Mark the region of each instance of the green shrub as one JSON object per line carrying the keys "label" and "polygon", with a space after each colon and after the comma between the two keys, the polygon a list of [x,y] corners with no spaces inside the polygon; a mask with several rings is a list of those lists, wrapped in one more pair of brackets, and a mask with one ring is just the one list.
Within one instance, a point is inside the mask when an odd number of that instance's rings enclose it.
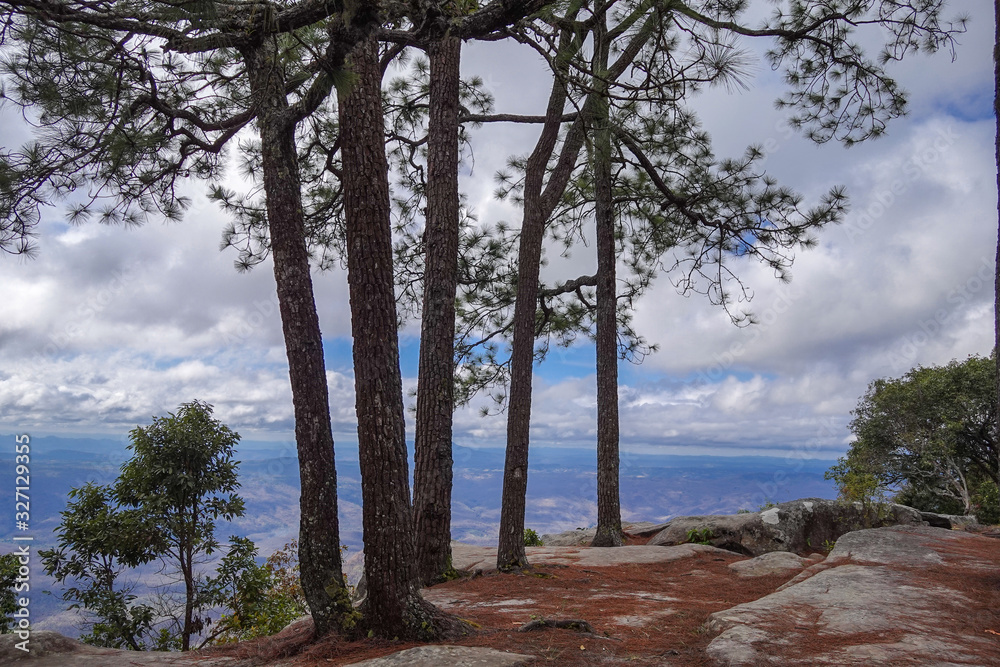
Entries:
{"label": "green shrub", "polygon": [[524,540],[525,546],[544,546],[541,538],[534,529],[526,528],[524,530]]}
{"label": "green shrub", "polygon": [[943,496],[924,486],[919,487],[906,484],[894,496],[894,501],[921,511],[952,515],[959,515],[964,514],[964,504],[958,499]]}
{"label": "green shrub", "polygon": [[219,618],[213,633],[213,643],[227,643],[247,640],[278,633],[289,623],[308,611],[298,574],[297,542],[293,540],[271,556],[261,566],[256,563],[257,548],[248,538],[232,537],[233,546],[218,568],[218,575],[208,581],[216,591],[219,600],[223,601],[230,611]]}
{"label": "green shrub", "polygon": [[1000,524],[1000,493],[996,484],[990,480],[982,483],[973,494],[971,498],[973,512],[981,524]]}
{"label": "green shrub", "polygon": [[825,473],[825,478],[834,480],[839,488],[839,499],[842,503],[860,506],[861,516],[852,529],[872,528],[884,526],[891,513],[890,505],[886,493],[886,488],[876,475],[861,466],[850,467],[844,459],[839,459],[839,463]]}
{"label": "green shrub", "polygon": [[713,535],[711,529],[707,528],[699,529],[693,528],[687,531],[687,542],[697,544],[710,545]]}

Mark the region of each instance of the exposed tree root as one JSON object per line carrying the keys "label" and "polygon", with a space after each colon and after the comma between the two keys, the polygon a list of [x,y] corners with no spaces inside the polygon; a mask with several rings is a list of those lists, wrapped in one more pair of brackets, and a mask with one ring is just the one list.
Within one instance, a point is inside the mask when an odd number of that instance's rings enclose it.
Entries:
{"label": "exposed tree root", "polygon": [[377,636],[405,641],[436,641],[456,639],[476,633],[471,625],[455,616],[446,613],[425,600],[418,594],[414,592],[407,597],[404,605],[402,623],[401,627],[388,628],[372,622],[366,613],[366,604],[362,603],[360,608],[363,618],[361,626]]}

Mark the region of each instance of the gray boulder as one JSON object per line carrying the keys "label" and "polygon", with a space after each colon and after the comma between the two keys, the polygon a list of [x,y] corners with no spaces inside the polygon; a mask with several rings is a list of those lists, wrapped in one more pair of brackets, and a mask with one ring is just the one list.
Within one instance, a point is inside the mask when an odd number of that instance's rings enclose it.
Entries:
{"label": "gray boulder", "polygon": [[589,546],[596,534],[596,528],[579,528],[577,529],[555,534],[543,534],[541,538],[543,546],[561,546],[565,547],[576,546]]}
{"label": "gray boulder", "polygon": [[642,522],[640,523],[632,524],[632,529],[625,532],[635,537],[642,537],[649,538],[656,535],[668,526],[669,522],[656,524],[649,522]]}
{"label": "gray boulder", "polygon": [[[542,535],[541,539],[544,546],[564,546],[568,547],[581,546],[589,546],[596,535],[596,527],[580,528],[559,533]],[[665,524],[656,524],[649,522],[622,522],[622,532],[628,536],[648,536],[661,531]]]}
{"label": "gray boulder", "polygon": [[649,541],[650,545],[667,546],[704,541],[713,546],[749,556],[756,556],[777,551],[807,553],[831,545],[844,534],[864,528],[898,525],[924,525],[918,510],[900,505],[888,505],[880,516],[873,516],[858,503],[848,504],[838,501],[812,498],[783,503],[757,513],[684,517],[675,518]]}
{"label": "gray boulder", "polygon": [[728,567],[742,577],[754,577],[789,573],[797,570],[801,570],[808,565],[812,565],[813,561],[788,552],[770,552],[748,560],[731,563]]}
{"label": "gray boulder", "polygon": [[963,529],[978,525],[978,519],[973,515],[954,515],[940,514],[929,512],[920,512],[922,519],[928,524],[933,527],[949,529]]}
{"label": "gray boulder", "polygon": [[[1000,559],[987,538],[965,532],[910,525],[859,531],[843,536],[825,562],[811,567],[811,574],[758,600],[711,614],[705,628],[718,634],[707,647],[707,655],[720,667],[773,665],[777,667],[828,665],[832,667],[884,665],[924,665],[947,666],[999,664],[996,639],[977,627],[977,619],[993,619],[993,609],[988,600],[973,598],[967,594],[968,582],[996,569]],[[948,568],[932,569],[944,563]]]}

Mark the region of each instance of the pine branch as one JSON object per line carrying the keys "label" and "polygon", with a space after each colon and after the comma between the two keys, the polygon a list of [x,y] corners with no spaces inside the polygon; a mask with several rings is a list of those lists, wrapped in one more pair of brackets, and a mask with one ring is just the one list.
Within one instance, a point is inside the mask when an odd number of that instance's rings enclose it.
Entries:
{"label": "pine branch", "polygon": [[[459,123],[482,123],[505,122],[527,124],[543,124],[551,119],[546,116],[532,115],[510,114],[501,113],[493,114],[474,114],[466,112],[461,114],[459,118]],[[578,115],[577,111],[562,114],[557,120],[563,123],[576,121]]]}
{"label": "pine branch", "polygon": [[587,286],[592,287],[596,287],[597,283],[597,275],[584,275],[557,285],[551,288],[543,288],[539,290],[539,298],[549,298],[570,293],[579,293],[580,288]]}

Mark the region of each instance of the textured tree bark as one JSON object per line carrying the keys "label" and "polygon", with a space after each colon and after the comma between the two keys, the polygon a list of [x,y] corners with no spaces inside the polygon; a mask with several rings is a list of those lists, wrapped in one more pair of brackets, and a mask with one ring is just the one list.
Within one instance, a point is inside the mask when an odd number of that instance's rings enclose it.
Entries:
{"label": "textured tree bark", "polygon": [[502,494],[497,563],[498,571],[509,571],[528,566],[523,535],[527,482],[533,358],[535,337],[535,305],[537,298],[539,267],[544,230],[544,218],[540,218],[537,204],[529,210],[527,195],[519,245],[518,288],[514,311],[505,464]]}
{"label": "textured tree bark", "polygon": [[178,549],[180,557],[180,564],[185,586],[185,601],[181,652],[190,651],[190,643],[191,637],[194,632],[193,614],[194,608],[195,591],[193,565],[193,544],[179,544]]}
{"label": "textured tree bark", "polygon": [[[994,108],[996,119],[996,129],[995,156],[997,168],[998,210],[998,238],[995,271],[995,343],[994,352],[996,356],[997,372],[997,395],[996,426],[995,437],[1000,443],[1000,0],[995,0],[995,40],[994,55],[995,93]],[[996,483],[1000,486],[1000,446],[998,446],[998,455],[996,463],[995,477]]]}
{"label": "textured tree bark", "polygon": [[[546,222],[567,182],[583,143],[583,123],[579,118],[567,135],[558,162],[543,192],[544,177],[558,138],[566,95],[565,88],[557,76],[550,95],[542,132],[526,165],[523,218],[519,241],[517,291],[512,327],[511,374],[510,379],[507,430],[507,441],[498,546],[497,567],[500,571],[516,570],[528,566],[524,542],[524,518],[527,481],[536,306],[538,295],[539,266]],[[564,46],[570,39],[564,34],[562,41]]]}
{"label": "textured tree bark", "polygon": [[[601,94],[606,84],[598,90],[599,99],[595,110],[593,162],[595,184],[597,267],[596,339],[597,393],[597,485],[598,515],[597,531],[591,545],[597,547],[622,546],[619,482],[619,421],[617,356],[615,219],[612,201],[611,133],[607,99]],[[595,32],[595,72],[607,71],[608,45],[603,38],[606,34],[599,24]]]}
{"label": "textured tree bark", "polygon": [[413,509],[416,532],[417,578],[426,585],[438,580],[451,568],[452,431],[454,404],[454,341],[459,229],[458,165],[459,97],[461,42],[457,37],[446,36],[431,41],[428,48],[430,64],[429,118],[424,286],[417,394]]}
{"label": "textured tree bark", "polygon": [[381,75],[377,41],[370,37],[352,51],[352,68],[358,79],[339,104],[349,284],[352,322],[357,418],[362,487],[365,566],[368,594],[361,608],[365,627],[379,637],[407,639],[433,639],[452,634],[461,628],[457,620],[442,614],[419,596],[410,498],[392,266],[392,248],[388,174],[384,142],[384,122],[381,97]]}
{"label": "textured tree bark", "polygon": [[[531,402],[531,385],[535,334],[534,330],[541,248],[545,225],[563,193],[575,166],[599,96],[590,93],[566,134],[543,191],[543,182],[557,142],[567,93],[561,82],[566,80],[568,56],[553,60],[561,68],[552,87],[541,135],[526,165],[524,193],[524,211],[519,248],[518,284],[512,328],[511,376],[509,391],[507,443],[497,562],[498,570],[507,571],[527,566],[523,537]],[[608,71],[607,80],[615,80],[623,74],[652,34],[655,20],[651,18],[632,37]],[[565,28],[560,36],[560,51],[567,56],[577,49],[574,34]],[[574,19],[579,6],[567,17]]]}
{"label": "textured tree bark", "polygon": [[288,119],[284,77],[276,52],[269,41],[243,51],[255,104],[260,108],[258,124],[262,146],[262,167],[274,270],[292,391],[301,488],[299,550],[301,584],[319,636],[339,628],[342,618],[353,611],[344,585],[340,550],[334,451],[321,333],[315,304],[305,237],[304,219],[293,123]]}

